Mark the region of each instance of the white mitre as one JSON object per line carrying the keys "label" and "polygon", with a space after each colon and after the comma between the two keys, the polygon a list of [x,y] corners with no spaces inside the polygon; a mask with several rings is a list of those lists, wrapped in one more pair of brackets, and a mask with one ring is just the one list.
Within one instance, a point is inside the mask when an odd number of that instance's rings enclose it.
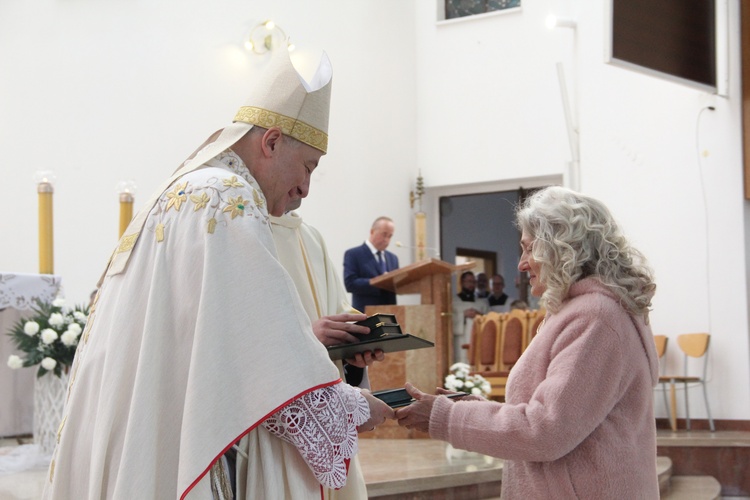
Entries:
{"label": "white mitre", "polygon": [[199,166],[233,145],[255,125],[265,128],[276,126],[285,134],[326,153],[328,142],[328,130],[332,74],[332,68],[327,55],[323,54],[317,70],[308,84],[295,68],[287,50],[276,50],[271,53],[271,59],[258,80],[253,83],[251,94],[237,113],[232,124],[225,128],[216,140],[200,152],[190,163]]}
{"label": "white mitre", "polygon": [[251,95],[237,113],[232,124],[224,128],[216,140],[204,148],[188,161],[167,180],[131,222],[118,243],[107,270],[100,280],[99,287],[105,276],[119,274],[126,269],[130,254],[144,225],[147,215],[162,193],[180,177],[199,167],[236,143],[256,125],[266,128],[278,126],[284,134],[326,153],[328,141],[328,129],[332,74],[332,68],[327,55],[323,54],[317,70],[310,82],[306,81],[295,68],[287,50],[278,49],[271,52],[270,61],[253,83]]}

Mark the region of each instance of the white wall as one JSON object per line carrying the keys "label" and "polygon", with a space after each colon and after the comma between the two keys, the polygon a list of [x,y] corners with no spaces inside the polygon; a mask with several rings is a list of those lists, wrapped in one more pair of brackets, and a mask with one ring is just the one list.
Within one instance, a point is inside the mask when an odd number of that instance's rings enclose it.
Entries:
{"label": "white wall", "polygon": [[397,239],[406,237],[411,218],[407,196],[416,176],[413,7],[398,0],[351,2],[347,0],[305,1],[188,0],[99,2],[91,0],[57,1],[0,1],[0,138],[3,148],[0,218],[0,272],[38,272],[36,188],[32,179],[38,169],[53,169],[57,176],[55,199],[55,272],[62,275],[68,300],[84,303],[97,281],[118,236],[118,198],[115,187],[120,180],[133,179],[139,187],[135,205],[137,210],[162,180],[212,132],[228,123],[245,100],[259,58],[242,51],[243,38],[260,20],[275,19],[301,51],[329,54],[334,67],[329,150],[313,177],[311,195],[302,212],[327,237],[334,260],[342,263],[344,249],[362,243],[375,217],[386,213],[397,221]]}
{"label": "white wall", "polygon": [[[636,246],[647,255],[656,272],[658,288],[651,320],[654,331],[671,337],[669,369],[674,372],[680,365],[675,338],[678,333],[710,331],[712,335],[709,395],[714,418],[747,419],[750,412],[746,223],[747,202],[743,198],[740,111],[739,1],[729,0],[729,25],[719,29],[719,40],[728,40],[728,97],[719,97],[697,89],[604,63],[606,3],[580,0],[524,2],[521,11],[455,22],[435,23],[437,2],[417,2],[418,161],[430,193],[462,190],[462,184],[482,182],[529,185],[539,176],[563,176],[570,157],[555,63],[563,62],[573,111],[580,130],[581,190],[606,201]],[[577,29],[545,30],[544,19],[550,11],[576,19]],[[690,389],[691,416],[706,418],[702,398],[698,389]],[[656,407],[658,416],[666,415],[659,397]],[[716,111],[701,111],[710,104]]]}
{"label": "white wall", "polygon": [[[58,175],[55,199],[56,272],[63,276],[69,301],[84,302],[97,280],[117,237],[118,205],[115,184],[133,178],[140,187],[135,207],[211,132],[227,123],[244,100],[257,61],[239,49],[244,34],[257,22],[272,17],[303,51],[327,50],[335,66],[329,152],[317,172],[302,214],[326,236],[333,258],[340,263],[345,249],[363,241],[374,218],[385,213],[397,221],[396,239],[411,243],[411,213],[407,197],[420,168],[429,193],[481,192],[500,184],[505,190],[561,178],[570,156],[555,65],[562,61],[581,134],[581,190],[606,200],[636,245],[646,253],[656,270],[659,288],[651,318],[655,331],[674,338],[679,332],[709,330],[713,333],[710,396],[715,418],[747,419],[750,412],[750,388],[747,299],[749,275],[745,212],[749,210],[741,191],[738,0],[730,0],[728,99],[604,64],[604,1],[527,0],[519,11],[458,22],[435,23],[438,0],[322,0],[112,1],[3,0],[0,4],[0,137],[3,153],[0,193],[0,273],[37,271],[37,212],[33,172],[51,167]],[[578,30],[545,30],[544,17],[552,10],[577,18]],[[692,416],[705,416],[698,392],[692,393]],[[404,264],[411,262],[411,251],[394,248]],[[674,340],[670,365],[677,369]],[[701,112],[709,103],[717,110]],[[431,247],[438,241],[433,227]]]}

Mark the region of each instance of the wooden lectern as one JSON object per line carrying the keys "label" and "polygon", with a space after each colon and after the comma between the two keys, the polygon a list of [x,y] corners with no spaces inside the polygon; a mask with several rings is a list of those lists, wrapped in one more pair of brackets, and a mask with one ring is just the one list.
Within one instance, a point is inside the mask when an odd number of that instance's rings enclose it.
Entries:
{"label": "wooden lectern", "polygon": [[[403,332],[412,334],[435,343],[434,348],[386,354],[386,360],[371,365],[369,369],[370,383],[373,391],[403,387],[407,380],[425,392],[434,393],[436,387],[442,387],[452,359],[452,307],[451,274],[466,266],[456,266],[432,257],[370,279],[371,285],[400,294],[421,294],[421,305],[398,305],[368,306],[364,312],[369,316],[379,312],[395,314]],[[360,434],[362,438],[396,438],[429,437],[425,434],[401,428],[392,420],[371,432]]]}

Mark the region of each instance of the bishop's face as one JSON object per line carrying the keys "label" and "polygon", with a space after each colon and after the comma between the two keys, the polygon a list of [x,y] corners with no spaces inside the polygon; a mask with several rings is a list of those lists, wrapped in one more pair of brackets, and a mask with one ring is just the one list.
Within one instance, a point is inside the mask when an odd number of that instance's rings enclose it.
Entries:
{"label": "bishop's face", "polygon": [[316,168],[323,153],[313,147],[290,138],[285,137],[281,142],[277,143],[272,168],[266,172],[262,188],[268,204],[268,210],[271,215],[280,216],[290,207],[299,206],[301,199],[306,197],[309,193],[310,180],[312,173]]}
{"label": "bishop's face", "polygon": [[535,261],[532,255],[532,251],[534,242],[534,238],[524,231],[520,242],[522,250],[522,254],[518,266],[519,271],[524,272],[528,272],[529,276],[529,282],[531,286],[531,294],[535,297],[541,297],[546,290],[546,286],[541,282],[539,278],[541,270],[541,264]]}

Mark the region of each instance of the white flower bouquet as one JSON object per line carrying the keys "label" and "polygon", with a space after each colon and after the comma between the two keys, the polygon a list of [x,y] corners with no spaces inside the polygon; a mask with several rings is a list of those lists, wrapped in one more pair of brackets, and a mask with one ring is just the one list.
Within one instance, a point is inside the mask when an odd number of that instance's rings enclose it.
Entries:
{"label": "white flower bouquet", "polygon": [[478,374],[470,375],[470,367],[468,364],[459,362],[452,365],[449,369],[450,373],[445,378],[444,387],[448,390],[459,392],[464,392],[476,395],[487,397],[491,390],[491,385],[485,378]]}
{"label": "white flower bouquet", "polygon": [[12,369],[40,365],[37,375],[39,378],[48,372],[52,372],[59,377],[72,364],[79,338],[85,326],[88,316],[88,307],[82,306],[77,306],[70,308],[65,307],[65,300],[58,298],[51,303],[37,302],[37,307],[33,308],[34,314],[32,318],[16,323],[9,334],[12,338],[18,349],[26,353],[24,359],[17,355],[11,355],[6,363]]}

